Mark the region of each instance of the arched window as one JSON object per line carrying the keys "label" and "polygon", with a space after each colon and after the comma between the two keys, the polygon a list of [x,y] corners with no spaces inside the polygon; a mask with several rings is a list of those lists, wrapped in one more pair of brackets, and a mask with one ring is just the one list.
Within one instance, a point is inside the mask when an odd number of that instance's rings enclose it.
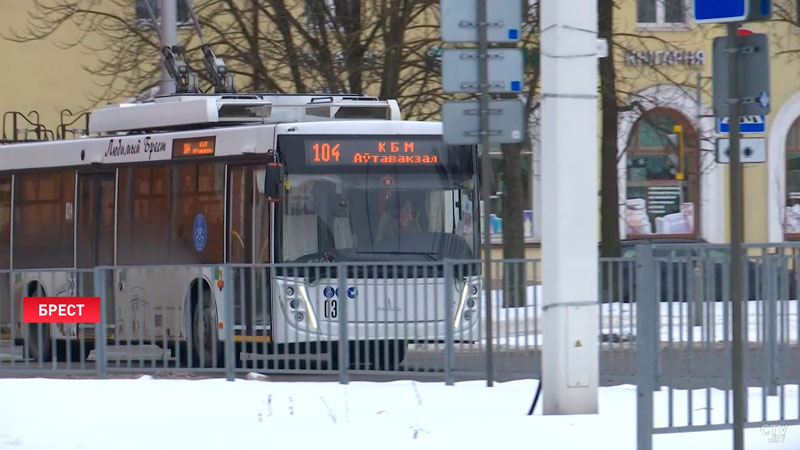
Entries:
{"label": "arched window", "polygon": [[699,229],[699,186],[698,179],[699,156],[697,135],[688,120],[677,112],[667,109],[654,109],[639,118],[633,130],[626,153],[627,169],[626,214],[626,234],[628,239],[637,239],[659,237],[670,237],[695,238]]}
{"label": "arched window", "polygon": [[785,147],[786,159],[786,196],[784,228],[784,232],[786,240],[800,240],[800,118],[797,118],[790,129],[786,139]]}

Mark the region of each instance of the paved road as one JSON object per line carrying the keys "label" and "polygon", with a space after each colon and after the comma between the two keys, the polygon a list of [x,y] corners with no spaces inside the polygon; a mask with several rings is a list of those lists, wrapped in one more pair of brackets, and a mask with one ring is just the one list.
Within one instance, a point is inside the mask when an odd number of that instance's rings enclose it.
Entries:
{"label": "paved road", "polygon": [[[681,346],[662,346],[660,355],[661,373],[660,383],[678,388],[697,387],[713,387],[724,388],[731,385],[726,375],[730,369],[729,348],[721,344],[714,345],[698,344],[691,346],[686,344]],[[411,347],[397,370],[392,372],[356,371],[349,374],[351,380],[382,381],[404,379],[434,381],[446,379],[443,348],[415,348]],[[495,380],[499,382],[517,379],[538,378],[541,372],[541,352],[536,349],[497,349],[495,353]],[[600,372],[601,385],[636,384],[634,372],[636,362],[633,343],[620,343],[610,348],[605,345],[600,355]],[[59,377],[96,376],[96,364],[92,361],[81,363],[73,362],[69,371],[53,372],[53,363],[37,364],[16,359],[13,369],[8,354],[21,355],[21,347],[9,352],[9,346],[0,346],[0,376],[24,376],[41,375]],[[224,372],[218,369],[195,370],[175,367],[174,362],[168,364],[132,361],[110,361],[109,377],[129,377],[144,373],[170,378],[190,378],[223,376]],[[460,348],[453,354],[453,368],[456,381],[485,379],[486,354],[477,348]],[[243,367],[237,368],[237,376],[244,376],[250,371],[267,373],[270,379],[306,381],[338,380],[338,371],[329,369],[327,364],[323,370],[267,370]],[[775,376],[793,383],[800,383],[800,346],[794,344],[781,347],[775,358]],[[748,385],[761,386],[769,374],[763,349],[752,345],[746,352]],[[67,363],[58,362],[57,367],[66,369]],[[313,359],[330,361],[327,356]],[[298,361],[294,356],[287,360]]]}

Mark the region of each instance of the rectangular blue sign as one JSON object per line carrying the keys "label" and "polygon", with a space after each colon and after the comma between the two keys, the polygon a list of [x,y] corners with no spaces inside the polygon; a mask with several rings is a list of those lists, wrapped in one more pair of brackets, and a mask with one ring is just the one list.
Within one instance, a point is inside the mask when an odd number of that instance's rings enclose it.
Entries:
{"label": "rectangular blue sign", "polygon": [[694,0],[694,13],[695,21],[699,23],[716,23],[723,22],[744,21],[748,15],[748,8],[749,0]]}
{"label": "rectangular blue sign", "polygon": [[[766,116],[742,116],[740,119],[740,133],[764,133],[766,129]],[[730,133],[729,119],[726,117],[718,119],[718,133]]]}

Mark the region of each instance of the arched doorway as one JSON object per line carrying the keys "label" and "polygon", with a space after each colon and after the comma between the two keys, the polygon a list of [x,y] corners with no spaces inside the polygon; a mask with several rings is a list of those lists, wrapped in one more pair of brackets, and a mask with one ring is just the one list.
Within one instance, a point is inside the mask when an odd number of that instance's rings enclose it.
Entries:
{"label": "arched doorway", "polygon": [[785,141],[786,174],[785,181],[786,185],[785,194],[785,211],[783,225],[784,236],[786,240],[800,240],[800,117],[795,119],[788,132]]}
{"label": "arched doorway", "polygon": [[695,129],[683,115],[669,108],[655,108],[648,111],[637,120],[632,130],[626,150],[626,184],[625,219],[626,235],[628,239],[676,238],[694,238],[698,237],[700,196],[699,189],[700,161],[698,147],[698,139]]}

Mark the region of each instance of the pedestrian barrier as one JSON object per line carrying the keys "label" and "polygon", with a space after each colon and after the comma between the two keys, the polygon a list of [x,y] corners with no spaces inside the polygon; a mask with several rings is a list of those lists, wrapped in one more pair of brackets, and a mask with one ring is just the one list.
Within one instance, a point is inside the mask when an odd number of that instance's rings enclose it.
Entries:
{"label": "pedestrian barrier", "polygon": [[[494,381],[540,377],[543,309],[541,260],[529,259],[492,261],[493,290],[488,304],[481,283],[484,268],[478,260],[359,262],[320,261],[304,264],[231,264],[227,265],[98,267],[92,269],[0,270],[0,376],[110,376],[114,374],[173,372],[233,378],[252,372],[313,375],[348,382],[353,376],[374,379],[420,378],[447,381],[486,378],[488,347],[492,346]],[[731,427],[731,316],[728,248],[723,245],[642,244],[627,249],[622,258],[601,258],[598,275],[600,384],[636,383],[638,391],[638,428],[640,448],[647,448],[654,434]],[[751,388],[747,426],[800,423],[800,365],[798,295],[800,244],[749,245],[743,263],[745,383]],[[23,297],[101,297],[100,323],[22,323]],[[666,402],[665,412],[655,406]]]}

